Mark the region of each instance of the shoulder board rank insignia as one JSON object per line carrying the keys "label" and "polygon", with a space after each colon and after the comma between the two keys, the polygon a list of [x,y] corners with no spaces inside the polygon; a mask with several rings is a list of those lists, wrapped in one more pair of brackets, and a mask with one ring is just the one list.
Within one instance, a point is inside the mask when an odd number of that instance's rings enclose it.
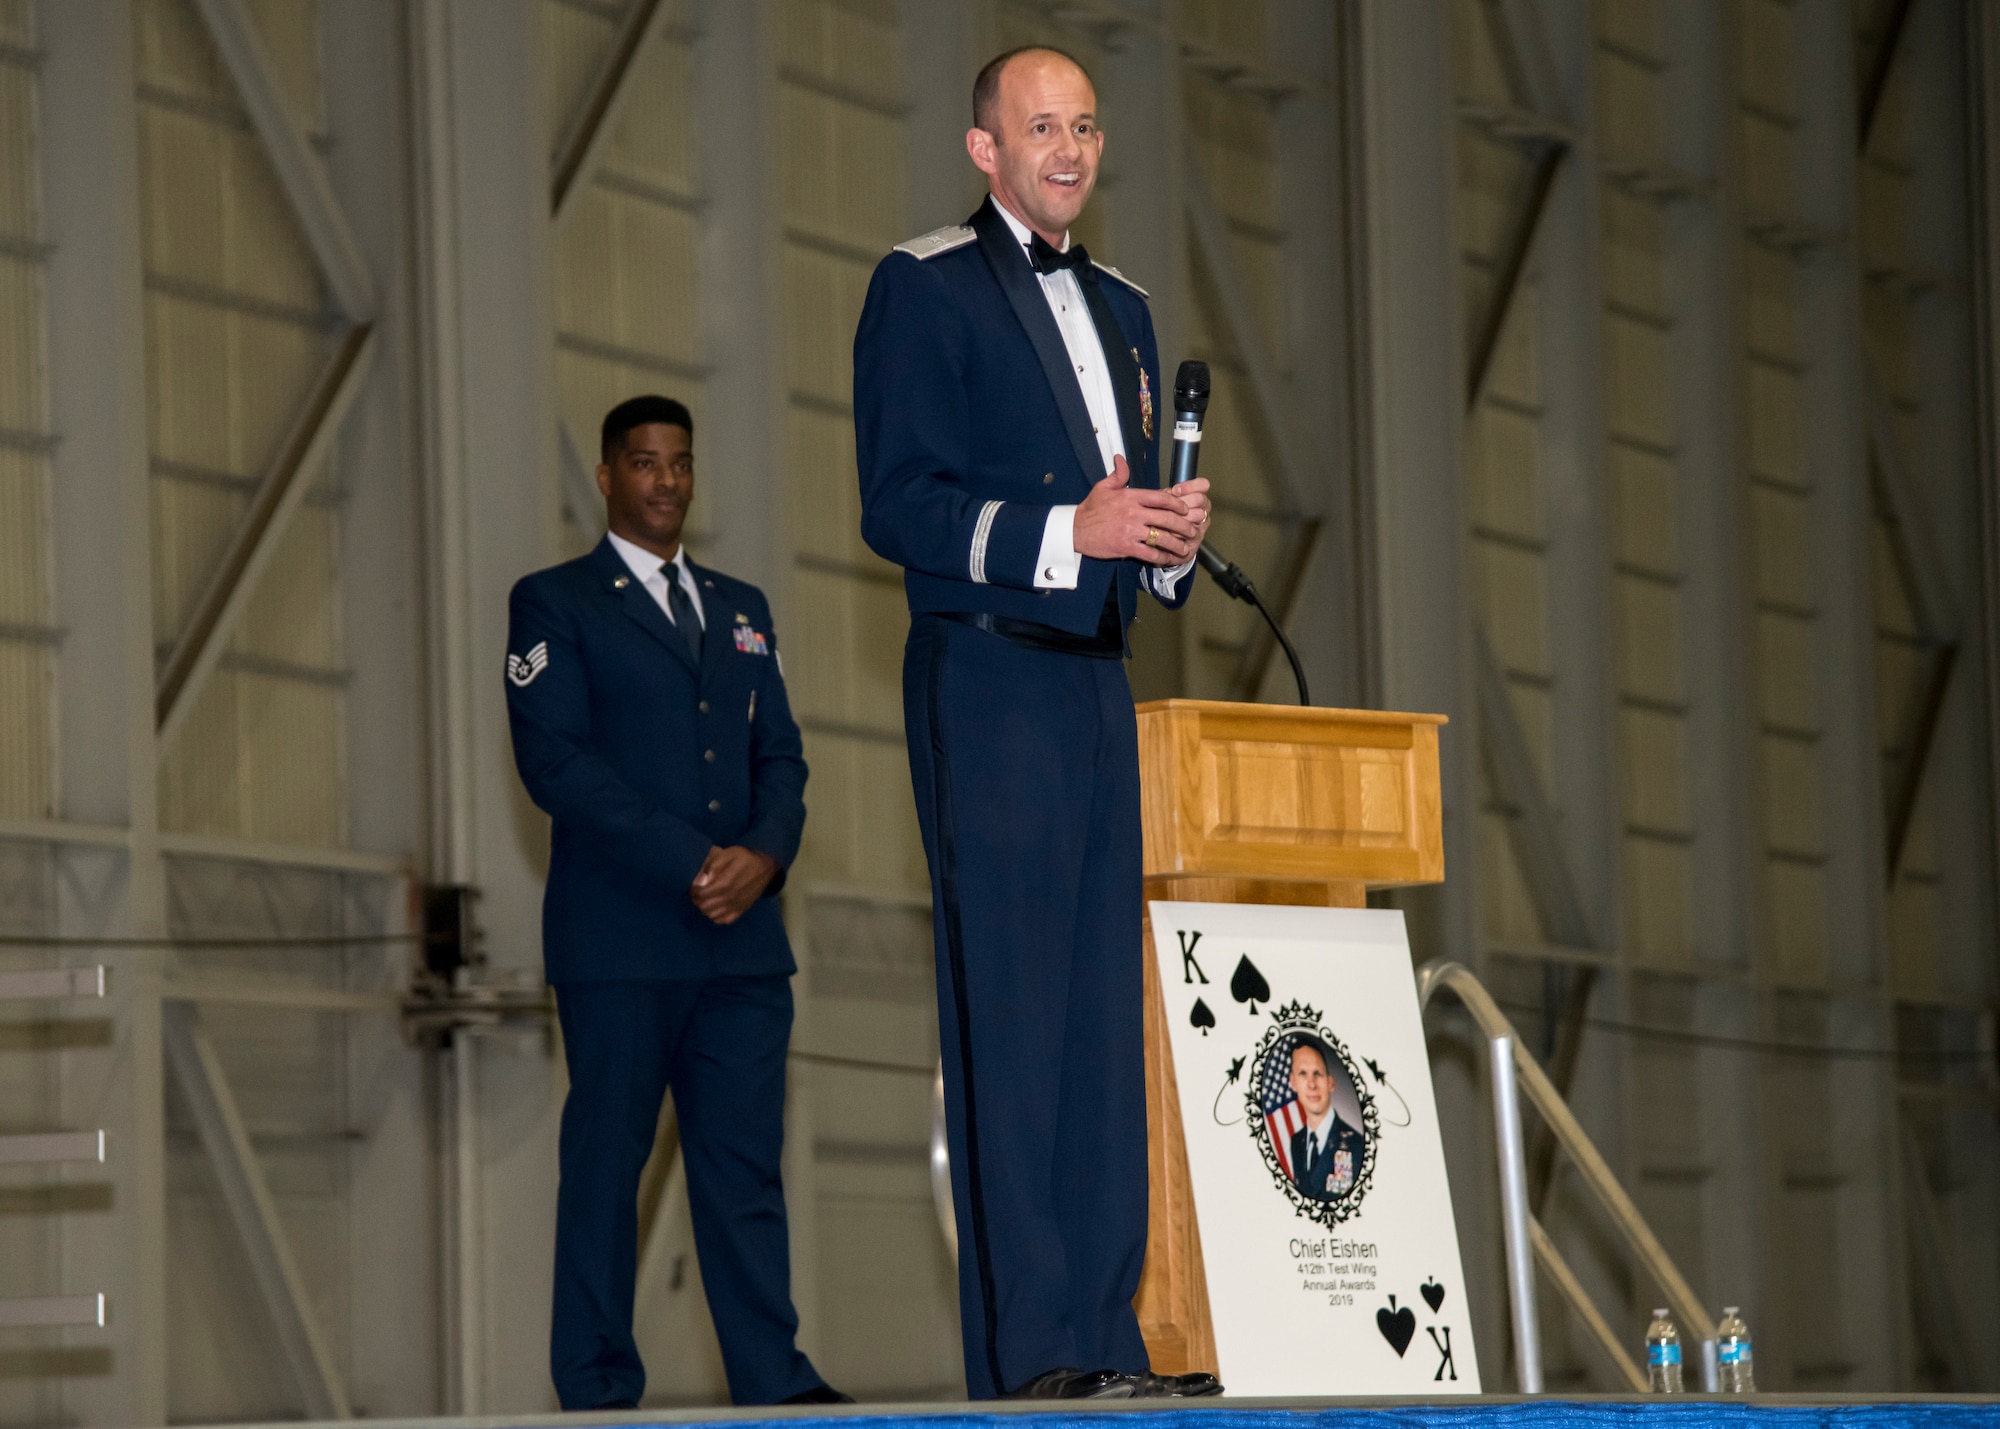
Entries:
{"label": "shoulder board rank insignia", "polygon": [[1102,272],[1110,276],[1134,291],[1144,298],[1150,299],[1150,293],[1145,289],[1125,276],[1116,268],[1093,258],[1092,265]]}
{"label": "shoulder board rank insignia", "polygon": [[895,251],[906,253],[923,261],[973,242],[977,236],[973,228],[963,225],[949,225],[896,245]]}

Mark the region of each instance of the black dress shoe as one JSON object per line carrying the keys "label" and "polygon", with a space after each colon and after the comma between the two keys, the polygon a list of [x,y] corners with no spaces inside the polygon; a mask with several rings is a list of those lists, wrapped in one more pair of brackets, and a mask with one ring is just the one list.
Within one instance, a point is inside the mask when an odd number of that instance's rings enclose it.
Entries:
{"label": "black dress shoe", "polygon": [[1083,1371],[1071,1368],[1057,1368],[1036,1376],[1001,1397],[1011,1399],[1116,1399],[1132,1397],[1139,1381],[1113,1369]]}
{"label": "black dress shoe", "polygon": [[785,1405],[850,1404],[857,1402],[851,1397],[823,1383],[812,1388],[789,1397],[780,1402]]}
{"label": "black dress shoe", "polygon": [[1142,1377],[1136,1390],[1136,1397],[1146,1398],[1157,1397],[1188,1398],[1215,1396],[1223,1393],[1223,1386],[1215,1375],[1203,1372],[1175,1375],[1160,1375],[1149,1372]]}

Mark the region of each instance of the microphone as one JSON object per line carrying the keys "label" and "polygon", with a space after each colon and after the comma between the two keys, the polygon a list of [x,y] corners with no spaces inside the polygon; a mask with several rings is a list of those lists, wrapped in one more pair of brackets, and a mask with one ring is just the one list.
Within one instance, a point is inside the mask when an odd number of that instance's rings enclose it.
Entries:
{"label": "microphone", "polygon": [[[1176,417],[1172,450],[1170,487],[1195,478],[1203,423],[1210,396],[1210,375],[1207,363],[1194,360],[1182,361],[1176,375],[1175,394]],[[1304,670],[1289,639],[1260,596],[1251,578],[1237,565],[1223,557],[1206,541],[1197,547],[1196,560],[1229,597],[1252,605],[1262,616],[1288,660],[1297,685],[1300,706],[1311,705]]]}
{"label": "microphone", "polygon": [[1210,397],[1210,377],[1208,365],[1202,361],[1186,360],[1178,368],[1175,386],[1175,420],[1171,456],[1170,486],[1177,485],[1196,477],[1203,421]]}

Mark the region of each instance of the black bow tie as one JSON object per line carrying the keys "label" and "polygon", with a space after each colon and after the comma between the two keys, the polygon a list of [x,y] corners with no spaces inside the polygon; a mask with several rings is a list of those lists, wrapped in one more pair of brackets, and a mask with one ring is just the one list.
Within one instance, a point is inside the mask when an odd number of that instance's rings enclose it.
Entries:
{"label": "black bow tie", "polygon": [[1031,262],[1036,272],[1047,275],[1063,269],[1068,269],[1080,276],[1087,274],[1092,270],[1087,250],[1074,243],[1065,251],[1058,251],[1038,234],[1032,236],[1029,248]]}

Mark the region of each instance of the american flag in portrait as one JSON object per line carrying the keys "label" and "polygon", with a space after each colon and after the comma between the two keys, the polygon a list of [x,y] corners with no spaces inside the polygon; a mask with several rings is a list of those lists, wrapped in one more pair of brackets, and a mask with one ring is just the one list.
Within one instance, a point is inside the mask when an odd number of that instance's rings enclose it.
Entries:
{"label": "american flag in portrait", "polygon": [[1296,1182],[1297,1174],[1290,1160],[1291,1137],[1305,1125],[1304,1114],[1289,1084],[1292,1040],[1287,1037],[1257,1063],[1253,1090],[1263,1114],[1272,1148],[1286,1177]]}

